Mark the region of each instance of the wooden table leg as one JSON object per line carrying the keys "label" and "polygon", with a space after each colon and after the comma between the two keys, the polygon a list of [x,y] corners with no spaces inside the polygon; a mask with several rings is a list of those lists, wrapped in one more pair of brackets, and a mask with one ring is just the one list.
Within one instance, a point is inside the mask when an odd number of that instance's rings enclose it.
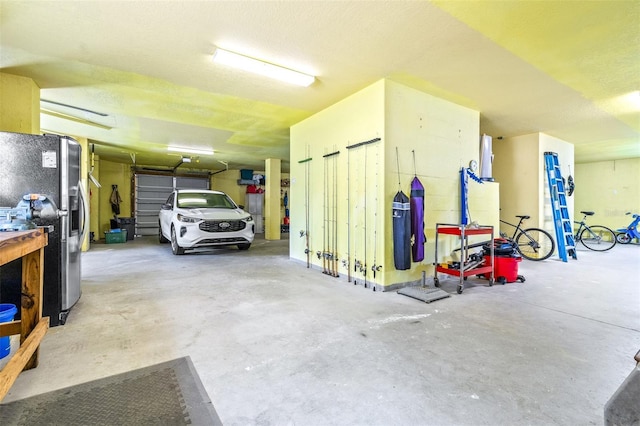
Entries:
{"label": "wooden table leg", "polygon": [[[23,257],[22,264],[22,286],[21,309],[21,316],[22,328],[20,341],[22,345],[40,320],[42,309],[43,277],[44,263],[44,247],[40,249],[28,254]],[[26,364],[24,370],[26,370],[37,367],[39,350],[37,349]]]}

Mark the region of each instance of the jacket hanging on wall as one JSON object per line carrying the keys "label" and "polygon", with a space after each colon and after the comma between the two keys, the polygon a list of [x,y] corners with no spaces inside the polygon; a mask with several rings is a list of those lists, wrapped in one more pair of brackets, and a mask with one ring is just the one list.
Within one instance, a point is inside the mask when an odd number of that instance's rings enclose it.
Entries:
{"label": "jacket hanging on wall", "polygon": [[414,177],[411,184],[410,202],[411,222],[411,233],[413,237],[412,253],[413,261],[418,263],[424,259],[424,245],[426,241],[426,237],[424,233],[424,188],[420,181],[417,177]]}
{"label": "jacket hanging on wall", "polygon": [[110,201],[112,209],[112,211],[115,215],[119,215],[120,213],[120,204],[122,200],[119,194],[117,185],[112,185],[112,192],[110,197]]}
{"label": "jacket hanging on wall", "polygon": [[393,201],[393,230],[394,252],[394,265],[397,270],[406,270],[411,268],[411,228],[410,205],[409,199],[402,191],[398,191]]}

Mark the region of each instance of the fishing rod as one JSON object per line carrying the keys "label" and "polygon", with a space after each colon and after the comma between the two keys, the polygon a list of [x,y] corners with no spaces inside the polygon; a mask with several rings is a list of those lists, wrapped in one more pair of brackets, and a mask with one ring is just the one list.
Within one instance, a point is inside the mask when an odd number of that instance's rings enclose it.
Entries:
{"label": "fishing rod", "polygon": [[365,144],[364,152],[364,205],[363,209],[364,219],[363,229],[364,245],[364,263],[362,266],[361,272],[363,276],[364,282],[364,288],[367,288],[367,260],[368,256],[367,247],[367,200],[368,196],[367,191],[367,161],[368,155],[367,148],[368,144]]}
{"label": "fishing rod", "polygon": [[351,280],[351,272],[350,268],[351,254],[351,242],[350,231],[351,225],[350,214],[351,210],[350,201],[350,151],[349,149],[347,152],[347,254],[346,259],[343,259],[343,265],[347,270],[347,280],[350,284]]}
{"label": "fishing rod", "polygon": [[323,263],[324,267],[323,269],[323,273],[328,274],[329,272],[329,263],[328,259],[329,253],[329,247],[328,249],[329,239],[329,204],[328,206],[329,197],[328,190],[329,192],[328,177],[328,164],[325,157],[324,166],[324,179],[323,183],[324,189],[323,199],[324,231],[323,229],[324,240]]}
{"label": "fishing rod", "polygon": [[[382,139],[378,137],[365,141],[356,143],[345,147],[349,150],[358,148],[364,146],[365,155],[364,164],[364,181],[363,185],[364,195],[363,215],[364,221],[363,225],[364,245],[364,257],[363,261],[357,260],[357,254],[354,258],[354,272],[359,272],[362,274],[364,281],[364,287],[366,288],[368,284],[366,278],[367,268],[366,264],[367,252],[367,240],[366,236],[367,216],[367,187],[366,183],[367,179],[367,146]],[[359,177],[360,173],[356,172],[357,180]],[[358,182],[356,182],[356,190],[359,187]],[[356,253],[358,245],[356,243],[355,247]],[[357,280],[354,280],[354,285],[357,284]],[[357,205],[355,210],[360,210]]]}
{"label": "fishing rod", "polygon": [[[352,238],[356,239],[354,246],[354,261],[353,263],[354,285],[357,285],[356,273],[359,269],[360,265],[360,261],[358,258],[358,246],[356,237],[359,230],[359,214],[356,218],[354,225],[354,237]],[[358,196],[360,185],[360,178],[359,174],[360,170],[360,163],[358,162],[356,163],[355,178],[355,184],[356,200],[355,211],[359,213],[361,206],[361,200]]]}
{"label": "fishing rod", "polygon": [[323,207],[322,205],[323,219],[322,225],[323,227],[322,231],[323,237],[323,250],[316,253],[319,260],[322,259],[322,273],[325,274],[327,273],[326,266],[326,208],[326,181],[327,169],[326,160],[323,163]]}
{"label": "fishing rod", "polygon": [[325,250],[323,254],[323,274],[334,275],[330,269],[333,262],[333,254],[330,252],[328,244],[331,244],[330,237],[331,239],[329,211],[330,213],[329,204],[330,197],[329,190],[330,186],[329,185],[328,175],[329,167],[328,159],[337,155],[341,152],[339,151],[334,151],[334,152],[323,155],[324,160],[324,169],[325,173],[324,178],[324,185],[325,191],[324,197],[325,205],[323,209],[325,217],[325,230],[324,234],[325,242],[324,244]]}
{"label": "fishing rod", "polygon": [[[305,230],[300,232],[300,237],[305,236],[306,240],[306,246],[305,251],[307,263],[307,268],[310,268],[310,260],[309,237],[309,183],[309,168],[310,164],[308,163],[313,159],[310,157],[306,158],[297,162],[300,164],[304,163],[305,167]],[[306,150],[306,154],[309,155],[309,147],[307,144]]]}
{"label": "fishing rod", "polygon": [[376,276],[376,272],[380,271],[382,266],[377,264],[377,251],[378,247],[377,242],[378,215],[377,213],[378,207],[378,183],[379,177],[378,173],[379,169],[379,151],[377,148],[376,153],[376,162],[375,185],[375,197],[374,220],[374,250],[372,270],[373,276],[373,291],[376,291],[376,285],[375,280]]}
{"label": "fishing rod", "polygon": [[337,159],[337,155],[333,157],[333,163],[334,171],[333,175],[334,183],[334,239],[333,262],[333,267],[334,277],[339,277],[338,270],[338,253],[337,255],[338,247],[338,221],[337,217],[338,209],[337,203],[338,199],[337,195],[338,191],[338,176]]}

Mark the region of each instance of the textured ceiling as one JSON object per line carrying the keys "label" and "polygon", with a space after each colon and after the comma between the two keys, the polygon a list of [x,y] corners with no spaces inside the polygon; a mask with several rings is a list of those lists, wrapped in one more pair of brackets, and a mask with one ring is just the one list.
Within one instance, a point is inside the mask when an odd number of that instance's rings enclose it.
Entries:
{"label": "textured ceiling", "polygon": [[[58,112],[41,114],[42,130],[87,137],[96,144],[96,152],[105,158],[151,166],[172,167],[180,158],[165,151],[169,144],[216,149],[215,157],[202,156],[191,166],[218,170],[225,161],[233,168],[262,168],[266,157],[282,158],[285,171],[288,167],[289,126],[385,77],[480,111],[482,133],[506,137],[541,131],[575,144],[576,162],[640,157],[640,1],[571,2],[567,1],[407,1],[315,1],[260,2],[174,1],[0,1],[0,66],[3,72],[30,77],[41,87],[41,98],[105,113],[106,117],[45,103],[41,107]],[[212,64],[210,58],[216,45],[317,75],[317,82],[307,88],[291,86]],[[60,112],[105,125],[97,127],[61,118]]]}

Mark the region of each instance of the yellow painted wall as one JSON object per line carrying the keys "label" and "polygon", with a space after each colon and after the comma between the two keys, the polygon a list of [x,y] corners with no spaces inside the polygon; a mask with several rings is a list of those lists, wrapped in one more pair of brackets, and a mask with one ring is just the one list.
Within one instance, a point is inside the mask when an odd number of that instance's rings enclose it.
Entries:
{"label": "yellow painted wall", "polygon": [[[87,138],[73,136],[74,139],[80,144],[81,148],[81,153],[80,166],[81,164],[80,176],[84,191],[88,198],[86,203],[90,203],[88,188],[88,154],[88,142]],[[89,248],[89,234],[91,226],[91,217],[89,216],[89,222],[84,225],[84,226],[88,227],[85,238],[81,245],[82,251],[87,251]],[[90,206],[89,208],[89,214],[91,216]]]}
{"label": "yellow painted wall", "polygon": [[[493,139],[492,149],[494,154],[493,171],[493,176],[500,185],[500,199],[501,219],[514,224],[518,222],[516,215],[529,215],[531,218],[523,222],[523,227],[540,227],[555,235],[551,206],[545,167],[544,153],[548,151],[557,153],[563,176],[568,177],[569,170],[573,170],[574,149],[572,144],[542,133],[535,133],[501,140]],[[509,236],[513,236],[515,228],[501,223],[501,230]],[[567,197],[567,205],[570,217],[573,217],[573,201],[572,197]]]}
{"label": "yellow painted wall", "polygon": [[[238,185],[237,181],[240,179],[240,171],[236,169],[231,170],[216,174],[211,177],[211,189],[216,190],[223,191],[233,199],[237,204],[242,205],[246,204],[245,198],[247,186],[245,185]],[[280,195],[281,203],[280,215],[282,220],[284,216],[284,207],[282,201],[283,191],[289,191],[289,188],[282,188]],[[289,173],[281,173],[281,179],[289,179]],[[256,171],[253,173],[264,174],[266,173],[262,171]]]}
{"label": "yellow painted wall", "polygon": [[[0,129],[4,131],[31,134],[41,134],[40,123],[40,89],[31,79],[4,73],[0,73]],[[81,160],[81,170],[80,175],[87,195],[88,148],[87,138],[71,136],[79,143],[82,149]],[[88,250],[88,231],[87,236],[82,245],[82,251]]]}
{"label": "yellow painted wall", "polygon": [[[499,140],[493,137],[492,148],[494,156],[493,167],[493,177],[500,185],[500,218],[510,223],[517,224],[518,219],[514,215],[528,215],[532,218],[524,222],[524,226],[533,227],[538,226],[539,220],[538,214],[539,208],[539,181],[543,175],[539,166],[538,153],[538,134],[529,134],[521,136]],[[511,237],[515,229],[507,225],[501,224],[501,230]]]}
{"label": "yellow painted wall", "polygon": [[[335,215],[337,219],[337,255],[339,259],[347,259],[349,253],[353,264],[353,259],[362,257],[366,239],[369,260],[373,266],[373,221],[369,218],[368,233],[364,233],[364,217],[355,213],[364,211],[364,147],[346,151],[346,146],[384,136],[384,82],[382,80],[293,126],[290,133],[290,173],[289,202],[291,207],[290,216],[290,257],[306,262],[306,238],[296,237],[307,229],[305,218],[308,214],[310,260],[315,267],[322,269],[322,262],[315,254],[329,248],[327,230],[333,239],[335,235],[328,218],[334,216],[334,209],[327,213],[326,192],[332,192],[337,181],[339,192]],[[376,152],[382,153],[381,143],[366,147],[369,158],[367,173],[370,179],[367,188],[369,212],[373,212],[375,180],[374,160]],[[305,167],[309,168],[308,195],[309,204],[305,207],[305,196],[306,178]],[[338,270],[343,279],[347,276],[347,267],[341,263]],[[383,188],[384,183],[381,170],[378,173],[378,187]],[[322,155],[340,151],[336,156],[325,160]],[[332,179],[334,158],[336,162],[336,179]],[[378,211],[382,214],[383,199],[379,199]],[[308,158],[313,160],[302,164],[297,162]],[[382,245],[382,235],[378,232],[380,245]],[[381,220],[378,229],[383,230]],[[330,185],[325,186],[325,181],[330,181]]]}
{"label": "yellow painted wall", "polygon": [[100,182],[102,186],[99,192],[99,233],[96,238],[104,239],[104,232],[110,230],[110,219],[114,219],[114,214],[111,207],[110,199],[112,191],[112,185],[118,185],[118,190],[122,200],[119,217],[133,217],[131,202],[131,172],[129,164],[117,163],[108,161],[100,160]]}
{"label": "yellow painted wall", "polygon": [[238,205],[245,205],[245,200],[246,186],[242,185],[238,185],[237,181],[240,179],[240,171],[236,169],[231,169],[224,172],[218,173],[212,176],[210,186],[212,190],[216,190],[224,192],[232,198]]}
{"label": "yellow painted wall", "polygon": [[270,240],[279,240],[281,231],[281,214],[280,196],[281,188],[280,184],[281,178],[281,159],[270,158],[265,160],[265,204],[264,208],[265,230],[265,239]]}
{"label": "yellow painted wall", "polygon": [[[101,231],[100,220],[100,199],[101,191],[106,191],[106,188],[100,189],[90,182],[89,185],[88,191],[90,202],[90,232],[94,232],[95,241],[105,237],[104,236]],[[100,172],[100,163],[99,156],[95,155],[94,158],[92,175],[101,183]],[[91,162],[91,157],[89,157],[89,162]],[[91,163],[89,163],[89,168],[91,168]]]}
{"label": "yellow painted wall", "polygon": [[603,225],[614,230],[625,227],[631,222],[632,218],[624,213],[629,212],[640,214],[640,158],[632,158],[632,159],[576,164],[574,177],[576,186],[574,194],[575,212],[578,219],[582,218],[581,210],[594,211],[595,215],[588,218],[587,223]]}
{"label": "yellow painted wall", "polygon": [[40,88],[30,78],[22,77],[4,73],[0,73],[0,128],[2,131],[31,134],[40,134]]}
{"label": "yellow painted wall", "polygon": [[[435,232],[437,223],[456,224],[461,222],[460,203],[460,168],[468,166],[471,160],[478,160],[479,150],[479,112],[435,97],[397,83],[388,81],[386,85],[385,114],[385,208],[385,278],[389,284],[419,280],[423,270],[429,275],[433,274],[432,264],[435,259]],[[425,231],[427,238],[424,262],[412,264],[411,271],[397,271],[394,267],[393,259],[391,203],[398,189],[398,168],[396,160],[396,146],[398,151],[401,188],[406,195],[410,195],[410,184],[416,173],[425,189]],[[497,227],[499,194],[498,185],[494,183],[477,183],[469,178],[468,187],[470,221]],[[453,249],[459,246],[459,239],[439,234],[438,241],[438,260],[448,257]],[[491,239],[487,237],[478,237],[479,241]],[[414,169],[412,149],[416,159]]]}
{"label": "yellow painted wall", "polygon": [[[337,223],[339,270],[343,280],[347,271],[341,260],[349,260],[353,268],[354,258],[367,263],[367,281],[374,281],[370,269],[374,264],[383,266],[374,279],[378,285],[387,286],[421,280],[422,270],[432,274],[435,248],[435,223],[460,223],[460,199],[459,170],[473,159],[478,159],[479,133],[479,113],[388,80],[382,80],[291,127],[291,185],[290,189],[291,221],[290,257],[306,262],[305,238],[293,238],[305,229],[305,167],[309,167],[309,236],[312,264],[321,270],[323,262],[314,254],[327,248],[327,228],[333,233],[333,202],[329,201],[329,214],[326,208],[325,192],[333,200],[333,158],[337,163]],[[392,200],[398,190],[398,170],[396,158],[396,146],[398,151],[401,188],[408,196],[414,173],[412,149],[416,154],[416,173],[425,187],[425,230],[428,238],[424,262],[412,263],[412,270],[395,271],[393,259],[392,228]],[[471,184],[469,194],[472,220],[489,225],[498,225],[498,184]],[[369,140],[380,136],[381,141],[349,150],[346,146]],[[442,254],[448,254],[456,241],[442,238]],[[323,159],[323,155],[335,151],[341,152],[330,160]],[[355,279],[363,280],[362,274],[351,272]],[[301,164],[297,162],[310,157],[312,161]]]}

